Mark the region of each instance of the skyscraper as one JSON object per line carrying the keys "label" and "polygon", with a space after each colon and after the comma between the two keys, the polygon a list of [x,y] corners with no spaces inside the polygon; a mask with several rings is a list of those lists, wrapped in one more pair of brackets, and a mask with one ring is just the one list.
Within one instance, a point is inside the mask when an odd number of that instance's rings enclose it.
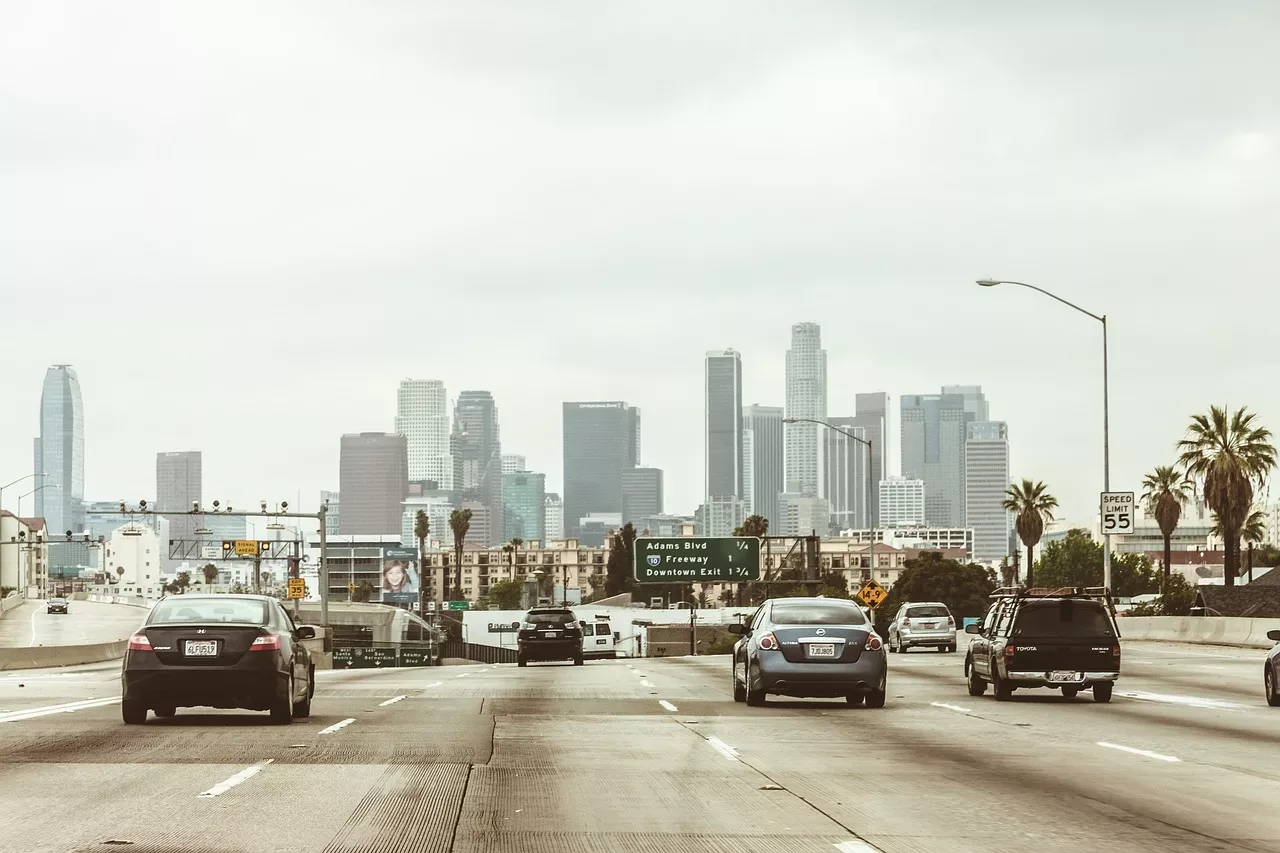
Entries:
{"label": "skyscraper", "polygon": [[341,440],[339,493],[341,498],[341,512],[339,520],[339,533],[343,535],[399,536],[401,532],[402,504],[408,494],[407,438],[401,434],[362,433],[343,435]]}
{"label": "skyscraper", "polygon": [[925,485],[925,512],[927,525],[939,527],[962,527],[965,522],[965,447],[968,423],[974,418],[966,410],[964,396],[956,394],[905,395],[901,399],[901,429],[902,475],[907,478],[923,480]]}
{"label": "skyscraper", "polygon": [[195,531],[202,526],[201,518],[189,514],[193,504],[202,501],[202,453],[198,451],[158,452],[156,460],[156,512],[165,513],[169,523],[169,538],[175,540],[192,540],[196,538]]}
{"label": "skyscraper", "polygon": [[547,493],[544,504],[543,525],[545,541],[561,540],[565,539],[564,504],[559,495],[554,493]]}
{"label": "skyscraper", "polygon": [[880,480],[879,487],[880,519],[882,527],[923,527],[925,523],[925,486],[923,480],[898,477],[891,477]]}
{"label": "skyscraper", "polygon": [[663,514],[663,473],[661,469],[649,467],[636,467],[622,472],[622,506],[623,522],[636,522],[640,519]]}
{"label": "skyscraper", "polygon": [[996,562],[1008,556],[1013,517],[1002,506],[1010,479],[1008,430],[1006,422],[976,421],[968,424],[965,452],[966,525],[974,530],[973,559],[982,562]]}
{"label": "skyscraper", "polygon": [[463,391],[456,402],[450,450],[454,461],[455,488],[467,497],[488,507],[491,523],[488,529],[490,540],[485,545],[500,545],[502,526],[502,460],[497,409],[491,392],[481,391]]}
{"label": "skyscraper", "polygon": [[[821,332],[818,323],[805,322],[792,325],[791,347],[786,354],[786,417],[825,420],[827,413],[827,360],[825,351],[821,347]],[[785,490],[789,493],[820,497],[824,486],[824,455],[825,443],[820,437],[825,428],[811,423],[788,424],[784,433],[785,461]]]}
{"label": "skyscraper", "polygon": [[78,533],[83,531],[84,472],[84,416],[80,385],[76,371],[69,365],[61,364],[49,367],[43,383],[40,412],[40,435],[34,442],[35,516],[44,518],[50,535],[59,535],[68,530]]}
{"label": "skyscraper", "polygon": [[640,465],[640,410],[621,401],[563,402],[564,525],[567,537],[577,537],[581,520],[589,513],[623,513],[622,473]]}
{"label": "skyscraper", "polygon": [[501,458],[502,472],[504,474],[519,472],[528,470],[526,456],[515,454],[503,454]]}
{"label": "skyscraper", "polygon": [[866,440],[866,429],[855,425],[855,417],[828,417],[827,422],[858,438],[852,438],[839,430],[825,429],[823,435],[825,466],[824,494],[829,503],[833,529],[864,528],[868,525],[867,505],[874,500],[868,492],[867,467],[867,448],[858,439]]}
{"label": "skyscraper", "polygon": [[953,385],[949,386],[942,386],[941,393],[945,395],[958,395],[964,398],[964,408],[971,422],[984,422],[989,421],[989,405],[982,391],[981,386],[965,385]]}
{"label": "skyscraper", "polygon": [[545,474],[525,471],[503,474],[503,498],[504,514],[502,536],[503,543],[518,538],[527,542],[544,540],[545,486]]}
{"label": "skyscraper", "polygon": [[743,499],[743,425],[742,402],[742,367],[740,354],[734,349],[707,351],[705,361],[705,496]]}
{"label": "skyscraper", "polygon": [[405,379],[400,382],[397,395],[397,410],[394,427],[395,433],[406,436],[409,478],[413,480],[433,480],[443,489],[454,489],[453,466],[450,456],[450,428],[447,396],[443,381]]}
{"label": "skyscraper", "polygon": [[779,497],[785,489],[784,460],[784,413],[782,407],[753,404],[745,407],[743,412],[744,492],[747,499],[743,514],[764,516],[776,530],[781,523]]}
{"label": "skyscraper", "polygon": [[870,472],[872,492],[872,501],[870,525],[880,526],[880,512],[878,496],[878,484],[888,476],[889,468],[889,396],[886,392],[856,393],[854,424],[866,431],[864,435],[871,444],[871,463]]}

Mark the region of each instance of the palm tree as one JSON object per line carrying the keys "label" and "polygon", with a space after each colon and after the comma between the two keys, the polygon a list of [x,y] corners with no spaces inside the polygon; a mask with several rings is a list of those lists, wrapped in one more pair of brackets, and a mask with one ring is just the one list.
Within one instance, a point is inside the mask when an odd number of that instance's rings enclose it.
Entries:
{"label": "palm tree", "polygon": [[[427,580],[429,576],[427,566],[426,543],[430,533],[430,520],[425,510],[420,509],[415,513],[413,533],[418,543],[419,557],[419,610],[422,617],[426,615]],[[434,586],[434,571],[430,575],[432,580],[430,585]]]}
{"label": "palm tree", "polygon": [[470,509],[452,510],[449,519],[449,523],[454,539],[454,548],[455,564],[454,568],[455,578],[454,592],[456,600],[462,600],[462,566],[463,544],[469,530],[472,513]]}
{"label": "palm tree", "polygon": [[1020,484],[1016,483],[1008,487],[1003,505],[1004,509],[1015,514],[1015,529],[1019,537],[1027,549],[1027,588],[1033,587],[1033,550],[1043,534],[1045,523],[1053,520],[1053,510],[1058,507],[1058,500],[1047,492],[1047,486],[1042,482],[1034,482],[1024,478]]}
{"label": "palm tree", "polygon": [[518,557],[519,550],[525,543],[521,538],[513,537],[505,547],[504,545],[504,550],[508,550],[511,569],[513,578],[516,578],[516,561]]}
{"label": "palm tree", "polygon": [[1252,509],[1255,489],[1262,487],[1266,477],[1276,463],[1276,449],[1271,443],[1272,431],[1255,423],[1256,415],[1243,407],[1230,414],[1225,408],[1211,406],[1209,413],[1193,415],[1185,438],[1178,443],[1179,462],[1203,494],[1205,502],[1218,518],[1225,545],[1224,585],[1233,586],[1238,573],[1240,536]]}
{"label": "palm tree", "polygon": [[1180,520],[1181,513],[1189,497],[1190,483],[1174,466],[1158,466],[1144,477],[1142,499],[1148,511],[1155,516],[1163,536],[1163,575],[1167,580],[1171,571],[1171,538]]}
{"label": "palm tree", "polygon": [[211,563],[208,563],[201,568],[205,583],[210,585],[214,584],[218,577],[219,572],[218,567]]}
{"label": "palm tree", "polygon": [[[1246,564],[1249,582],[1252,582],[1253,554],[1254,545],[1265,541],[1267,534],[1267,525],[1265,513],[1255,509],[1249,515],[1240,531],[1240,539],[1248,544],[1248,558]],[[1210,530],[1210,536],[1222,537],[1222,525],[1215,515],[1215,521]]]}
{"label": "palm tree", "polygon": [[769,524],[768,519],[757,514],[749,516],[744,520],[743,524],[734,530],[733,536],[754,537],[763,537],[767,536]]}

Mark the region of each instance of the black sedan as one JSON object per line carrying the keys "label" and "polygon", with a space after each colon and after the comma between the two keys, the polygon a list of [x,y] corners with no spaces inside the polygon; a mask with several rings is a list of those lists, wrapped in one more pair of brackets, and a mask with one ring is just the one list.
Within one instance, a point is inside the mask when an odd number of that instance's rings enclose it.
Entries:
{"label": "black sedan", "polygon": [[47,614],[55,613],[68,614],[69,610],[67,599],[60,597],[56,597],[47,599]]}
{"label": "black sedan", "polygon": [[301,641],[315,637],[315,628],[297,625],[276,599],[258,595],[186,594],[163,599],[154,606],[141,629],[129,639],[122,667],[122,714],[125,724],[144,724],[150,709],[160,718],[173,717],[177,708],[200,706],[268,711],[273,723],[288,724],[296,717],[308,717],[315,684],[311,654]]}
{"label": "black sedan", "polygon": [[1272,630],[1267,633],[1267,638],[1278,644],[1269,653],[1264,664],[1264,693],[1269,705],[1273,707],[1280,707],[1280,630]]}

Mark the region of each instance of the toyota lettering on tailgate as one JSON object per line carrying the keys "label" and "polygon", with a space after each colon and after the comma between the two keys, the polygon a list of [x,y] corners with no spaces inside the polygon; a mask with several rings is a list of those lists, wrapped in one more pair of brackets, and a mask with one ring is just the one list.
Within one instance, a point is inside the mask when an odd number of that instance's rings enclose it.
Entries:
{"label": "toyota lettering on tailgate", "polygon": [[1038,651],[1038,647],[1034,646],[1020,646],[1015,648],[1017,652],[1023,652]]}

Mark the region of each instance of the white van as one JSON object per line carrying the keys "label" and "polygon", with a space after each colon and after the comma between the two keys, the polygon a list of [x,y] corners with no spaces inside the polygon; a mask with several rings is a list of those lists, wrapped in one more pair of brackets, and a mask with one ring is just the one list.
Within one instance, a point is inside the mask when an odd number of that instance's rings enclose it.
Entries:
{"label": "white van", "polygon": [[583,657],[587,659],[612,659],[617,657],[617,638],[606,615],[579,620],[582,627],[583,641]]}

